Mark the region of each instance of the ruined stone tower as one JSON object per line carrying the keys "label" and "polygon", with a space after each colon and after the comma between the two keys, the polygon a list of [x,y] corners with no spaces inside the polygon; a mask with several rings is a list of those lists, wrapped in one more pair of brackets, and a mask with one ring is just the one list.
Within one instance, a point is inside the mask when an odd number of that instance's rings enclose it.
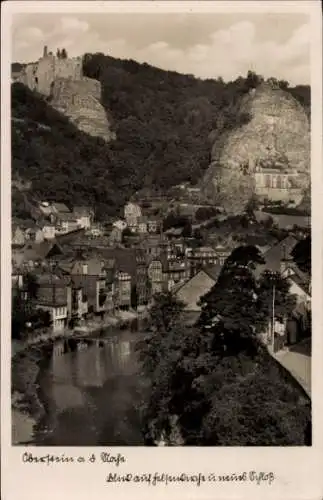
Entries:
{"label": "ruined stone tower", "polygon": [[46,96],[50,95],[54,81],[58,78],[68,79],[77,81],[82,79],[82,58],[65,58],[67,59],[58,58],[48,51],[48,47],[44,45],[43,56],[35,63],[28,64],[25,68],[19,79],[19,81],[27,86],[32,90],[34,90]]}
{"label": "ruined stone tower", "polygon": [[50,105],[55,109],[66,116],[77,128],[90,135],[102,138],[107,141],[115,139],[115,134],[112,130],[104,108],[101,103],[101,83],[97,80],[88,78],[83,76],[82,65],[82,57],[72,58],[59,56],[63,52],[57,51],[57,56],[54,56],[52,52],[48,51],[48,47],[44,45],[43,56],[35,63],[27,64],[19,78],[14,80],[25,85],[45,97],[50,97]]}

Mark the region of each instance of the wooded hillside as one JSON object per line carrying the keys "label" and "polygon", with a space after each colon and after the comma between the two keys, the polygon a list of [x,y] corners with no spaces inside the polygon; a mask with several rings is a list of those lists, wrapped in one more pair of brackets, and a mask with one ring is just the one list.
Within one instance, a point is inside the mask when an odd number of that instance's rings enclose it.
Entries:
{"label": "wooded hillside", "polygon": [[[209,139],[209,133],[220,135],[223,129],[234,128],[245,122],[249,118],[237,112],[240,97],[254,84],[254,75],[250,73],[247,78],[238,78],[235,82],[225,83],[220,77],[216,80],[200,80],[192,76],[165,71],[129,60],[124,61],[100,54],[85,54],[84,59],[84,75],[100,80],[102,85],[102,103],[106,110],[117,136],[116,140],[109,144],[81,132],[40,97],[18,83],[12,84],[12,136],[13,176],[17,173],[25,179],[32,181],[32,190],[45,199],[55,199],[73,205],[82,203],[95,206],[98,218],[103,219],[107,215],[115,215],[126,199],[143,186],[165,190],[176,184],[186,181],[197,182],[209,165],[211,145]],[[308,108],[310,104],[310,89],[306,87],[297,87],[290,90],[297,99]]]}

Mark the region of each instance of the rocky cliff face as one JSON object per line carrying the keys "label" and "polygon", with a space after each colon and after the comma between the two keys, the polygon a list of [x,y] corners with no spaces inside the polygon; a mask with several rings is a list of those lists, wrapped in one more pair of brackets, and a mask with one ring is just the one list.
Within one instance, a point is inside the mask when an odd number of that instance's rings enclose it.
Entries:
{"label": "rocky cliff face", "polygon": [[111,130],[111,126],[104,108],[100,103],[101,85],[99,81],[84,77],[78,80],[59,78],[55,79],[52,86],[50,105],[66,116],[82,131],[92,136],[100,137],[107,141],[115,140],[115,133]]}
{"label": "rocky cliff face", "polygon": [[298,188],[303,189],[310,184],[310,127],[307,115],[303,108],[289,93],[282,90],[273,88],[267,84],[263,84],[242,98],[240,108],[241,112],[249,114],[250,118],[249,122],[235,130],[225,133],[212,145],[211,164],[202,181],[202,188],[207,197],[217,203],[221,203],[229,213],[241,213],[247,202],[255,191],[255,178],[254,173],[259,163],[270,162],[272,157],[285,157],[287,161],[285,168],[299,172],[298,181]]}

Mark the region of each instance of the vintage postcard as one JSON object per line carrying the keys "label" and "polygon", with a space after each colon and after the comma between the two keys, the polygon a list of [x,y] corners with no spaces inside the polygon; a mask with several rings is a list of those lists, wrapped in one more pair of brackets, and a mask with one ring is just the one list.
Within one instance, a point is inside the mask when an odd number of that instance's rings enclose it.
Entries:
{"label": "vintage postcard", "polygon": [[25,499],[145,498],[208,499],[250,498],[322,500],[323,482],[319,469],[323,462],[322,403],[322,198],[322,35],[320,1],[278,2],[163,2],[23,2],[9,1],[2,10],[2,128],[1,211],[2,492],[4,500]]}

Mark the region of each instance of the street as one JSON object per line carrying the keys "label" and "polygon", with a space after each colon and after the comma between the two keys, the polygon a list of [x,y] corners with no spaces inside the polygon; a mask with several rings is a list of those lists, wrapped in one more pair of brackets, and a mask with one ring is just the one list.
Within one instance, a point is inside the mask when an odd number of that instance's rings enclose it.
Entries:
{"label": "street", "polygon": [[282,351],[275,354],[276,359],[287,369],[302,386],[309,396],[311,396],[311,339],[306,339],[306,340],[294,346],[290,347],[288,351]]}

